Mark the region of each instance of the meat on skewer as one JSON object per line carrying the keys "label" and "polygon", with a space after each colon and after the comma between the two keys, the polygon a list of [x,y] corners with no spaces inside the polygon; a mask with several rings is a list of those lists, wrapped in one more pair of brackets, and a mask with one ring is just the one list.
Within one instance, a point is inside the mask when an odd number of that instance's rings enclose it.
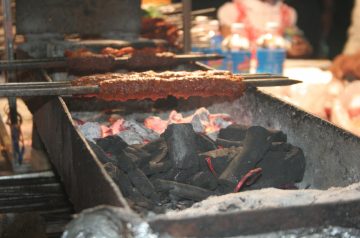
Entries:
{"label": "meat on skewer", "polygon": [[154,100],[161,98],[165,98],[169,95],[186,98],[193,96],[200,96],[204,97],[213,96],[225,96],[236,97],[241,96],[245,88],[242,77],[227,71],[202,71],[188,72],[182,71],[178,72],[168,71],[157,73],[153,71],[124,73],[116,73],[100,74],[82,77],[72,82],[72,86],[100,86],[100,91],[97,97],[104,100],[110,100],[125,101],[131,99],[135,99],[139,100],[147,98]]}

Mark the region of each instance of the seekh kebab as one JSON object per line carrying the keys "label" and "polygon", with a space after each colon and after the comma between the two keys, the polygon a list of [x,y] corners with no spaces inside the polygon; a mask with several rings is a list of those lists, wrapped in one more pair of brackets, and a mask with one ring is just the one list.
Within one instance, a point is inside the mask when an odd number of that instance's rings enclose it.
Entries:
{"label": "seekh kebab", "polygon": [[225,96],[236,97],[241,96],[245,88],[242,76],[233,74],[227,71],[209,70],[211,71],[198,71],[192,72],[180,71],[176,72],[172,71],[167,71],[159,73],[153,71],[122,73],[113,73],[99,74],[88,76],[84,76],[72,81],[72,86],[99,86],[100,90],[96,96],[101,99],[108,100],[125,101],[131,99],[135,99],[140,100],[148,98],[154,100],[167,97],[169,95],[186,98],[193,96],[200,96],[204,97],[215,96]]}

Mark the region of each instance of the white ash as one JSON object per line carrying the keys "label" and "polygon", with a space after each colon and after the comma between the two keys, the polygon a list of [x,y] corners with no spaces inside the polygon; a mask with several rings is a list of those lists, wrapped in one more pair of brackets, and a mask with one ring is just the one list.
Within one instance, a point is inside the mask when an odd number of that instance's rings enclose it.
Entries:
{"label": "white ash", "polygon": [[96,122],[87,122],[83,124],[78,126],[78,127],[81,132],[85,137],[87,139],[93,142],[94,142],[94,139],[103,137],[102,136],[102,133],[100,124]]}
{"label": "white ash", "polygon": [[344,188],[331,188],[327,190],[317,190],[313,189],[309,190],[283,190],[272,188],[228,194],[226,195],[210,197],[207,199],[195,204],[190,208],[175,212],[170,211],[165,214],[166,218],[172,218],[189,217],[222,213],[229,212],[234,212],[252,210],[270,208],[274,208],[294,206],[299,206],[323,203],[333,203],[343,201],[360,200],[360,183],[356,183]]}
{"label": "white ash", "polygon": [[145,140],[146,141],[152,141],[157,139],[161,136],[155,132],[145,127],[141,124],[137,122],[134,120],[124,121],[123,127],[127,129],[116,134],[120,137],[127,143],[131,145],[136,144],[143,144]]}

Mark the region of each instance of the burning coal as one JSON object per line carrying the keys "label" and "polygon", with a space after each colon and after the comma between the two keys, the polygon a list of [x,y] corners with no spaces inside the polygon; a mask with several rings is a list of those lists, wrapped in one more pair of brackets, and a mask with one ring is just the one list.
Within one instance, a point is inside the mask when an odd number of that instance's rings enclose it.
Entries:
{"label": "burning coal", "polygon": [[206,108],[200,108],[188,117],[173,110],[166,119],[155,116],[149,116],[141,121],[134,117],[121,117],[117,115],[113,115],[106,117],[98,116],[96,120],[85,122],[84,117],[78,119],[78,127],[87,139],[107,171],[134,209],[142,213],[146,211],[163,212],[168,209],[183,209],[210,196],[220,195],[233,192],[270,187],[283,188],[296,188],[295,184],[303,179],[305,168],[305,158],[301,149],[287,143],[287,136],[281,131],[271,130],[258,126],[248,126],[236,124],[228,114],[211,114]]}

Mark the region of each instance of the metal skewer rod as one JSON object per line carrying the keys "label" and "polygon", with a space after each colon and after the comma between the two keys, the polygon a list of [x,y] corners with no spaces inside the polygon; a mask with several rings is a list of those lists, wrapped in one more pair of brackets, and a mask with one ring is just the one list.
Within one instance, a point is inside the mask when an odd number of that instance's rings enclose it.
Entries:
{"label": "metal skewer rod", "polygon": [[[86,94],[91,95],[98,94],[100,90],[100,87],[96,85],[94,86],[71,86],[70,80],[69,82],[63,82],[59,83],[55,82],[31,83],[16,83],[8,85],[9,86],[4,85],[4,87],[0,86],[0,97],[31,96],[54,96],[75,95],[79,95]],[[262,79],[246,79],[242,82],[248,87],[264,87],[281,86],[285,86],[300,83],[301,81],[289,79],[279,78],[271,78],[266,80]]]}

